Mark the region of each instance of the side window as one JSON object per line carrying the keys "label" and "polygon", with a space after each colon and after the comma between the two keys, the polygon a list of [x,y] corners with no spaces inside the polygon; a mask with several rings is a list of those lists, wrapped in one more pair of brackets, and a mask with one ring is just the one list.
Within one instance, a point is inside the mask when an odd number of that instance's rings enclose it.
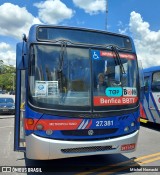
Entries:
{"label": "side window", "polygon": [[145,92],[148,92],[149,88],[149,76],[145,77],[144,78],[144,83],[145,87],[144,88]]}
{"label": "side window", "polygon": [[153,92],[160,92],[160,72],[157,72],[153,73],[152,79],[152,83],[151,88]]}
{"label": "side window", "polygon": [[156,82],[160,82],[160,72],[155,72],[153,75],[152,81],[153,83]]}

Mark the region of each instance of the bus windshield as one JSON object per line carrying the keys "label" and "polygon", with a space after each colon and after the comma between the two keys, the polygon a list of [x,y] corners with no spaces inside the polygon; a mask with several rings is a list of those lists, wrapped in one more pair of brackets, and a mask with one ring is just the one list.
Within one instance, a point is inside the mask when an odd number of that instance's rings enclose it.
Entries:
{"label": "bus windshield", "polygon": [[91,106],[90,107],[91,101],[91,86],[90,63],[88,49],[82,48],[71,48],[73,47],[62,48],[61,46],[45,45],[33,45],[31,48],[31,58],[30,81],[30,92],[32,97],[33,103],[39,106],[44,108],[59,109],[73,109],[77,110],[78,108],[82,108],[85,110],[90,110]]}
{"label": "bus windshield", "polygon": [[106,110],[111,110],[124,109],[130,107],[127,105],[134,107],[138,100],[137,73],[137,67],[136,56],[133,54],[124,53],[116,51],[116,55],[115,52],[103,50],[99,51],[95,50],[97,51],[93,51],[92,58],[92,67],[93,72],[92,74],[94,82],[94,94],[93,98],[94,108],[96,110],[104,110],[104,106]]}
{"label": "bus windshield", "polygon": [[[114,52],[105,50],[92,50],[88,48],[68,46],[62,45],[32,44],[30,48],[29,92],[29,102],[37,108],[44,108],[50,110],[62,110],[85,111],[106,111],[127,108],[127,105],[135,106],[137,101],[137,79],[136,70],[137,72],[136,58],[134,54],[123,53],[119,53],[121,61],[121,65],[117,63]],[[132,101],[123,102],[126,96],[133,97]],[[124,70],[123,72],[121,71],[122,65]],[[117,94],[113,93],[117,90]]]}

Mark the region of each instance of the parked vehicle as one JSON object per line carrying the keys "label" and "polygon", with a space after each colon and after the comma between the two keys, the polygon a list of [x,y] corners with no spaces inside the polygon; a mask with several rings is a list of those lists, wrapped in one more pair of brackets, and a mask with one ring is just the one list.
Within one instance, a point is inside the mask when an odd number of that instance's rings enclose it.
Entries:
{"label": "parked vehicle", "polygon": [[15,91],[12,90],[8,93],[11,95],[15,95]]}
{"label": "parked vehicle", "polygon": [[6,94],[8,92],[5,90],[0,90],[0,94]]}
{"label": "parked vehicle", "polygon": [[144,98],[143,102],[141,106],[141,117],[140,121],[144,123],[150,122],[160,124],[160,66],[153,66],[155,67],[151,67],[144,69],[144,81],[145,85],[144,90]]}
{"label": "parked vehicle", "polygon": [[9,97],[4,95],[2,96],[1,94],[0,99],[0,114],[15,114],[15,106],[14,99],[11,97]]}

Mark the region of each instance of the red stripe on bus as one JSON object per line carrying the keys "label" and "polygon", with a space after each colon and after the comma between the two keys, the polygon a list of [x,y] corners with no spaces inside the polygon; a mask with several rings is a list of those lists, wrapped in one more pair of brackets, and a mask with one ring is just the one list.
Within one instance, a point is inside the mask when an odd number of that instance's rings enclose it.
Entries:
{"label": "red stripe on bus", "polygon": [[37,130],[37,127],[36,126],[38,125],[42,125],[43,126],[43,130],[49,130],[47,129],[56,130],[76,130],[82,121],[82,119],[74,119],[60,120],[62,119],[58,120],[54,120],[50,119],[51,120],[45,119],[41,119],[38,121],[35,120],[35,124],[37,124],[33,126],[31,126],[27,124],[27,120],[26,119],[25,125],[25,129],[28,130]]}
{"label": "red stripe on bus", "polygon": [[[29,118],[28,120],[28,118],[23,121],[25,121],[24,124],[25,130],[34,130],[35,124],[37,123],[38,119],[34,119]],[[32,120],[33,120],[33,124],[29,124],[31,119]]]}
{"label": "red stripe on bus", "polygon": [[86,129],[89,129],[92,123],[92,119],[87,126]]}

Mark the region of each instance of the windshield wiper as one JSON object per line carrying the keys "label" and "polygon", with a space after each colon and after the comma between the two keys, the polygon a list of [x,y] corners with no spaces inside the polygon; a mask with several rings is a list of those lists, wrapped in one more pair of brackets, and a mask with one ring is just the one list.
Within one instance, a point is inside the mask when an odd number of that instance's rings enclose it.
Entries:
{"label": "windshield wiper", "polygon": [[64,41],[62,41],[61,44],[61,46],[59,58],[59,71],[62,71],[63,70],[64,56],[66,49],[66,45],[68,44]]}
{"label": "windshield wiper", "polygon": [[115,46],[111,46],[112,51],[115,53],[115,58],[114,56],[115,60],[115,64],[120,66],[120,70],[122,74],[126,74],[125,71],[124,67],[121,60],[120,56],[116,47]]}
{"label": "windshield wiper", "polygon": [[62,41],[61,44],[61,46],[59,58],[59,67],[57,73],[59,88],[62,95],[61,96],[61,103],[64,103],[66,91],[65,83],[66,81],[64,76],[63,73],[64,57],[66,51],[66,47],[67,43],[64,41]]}

